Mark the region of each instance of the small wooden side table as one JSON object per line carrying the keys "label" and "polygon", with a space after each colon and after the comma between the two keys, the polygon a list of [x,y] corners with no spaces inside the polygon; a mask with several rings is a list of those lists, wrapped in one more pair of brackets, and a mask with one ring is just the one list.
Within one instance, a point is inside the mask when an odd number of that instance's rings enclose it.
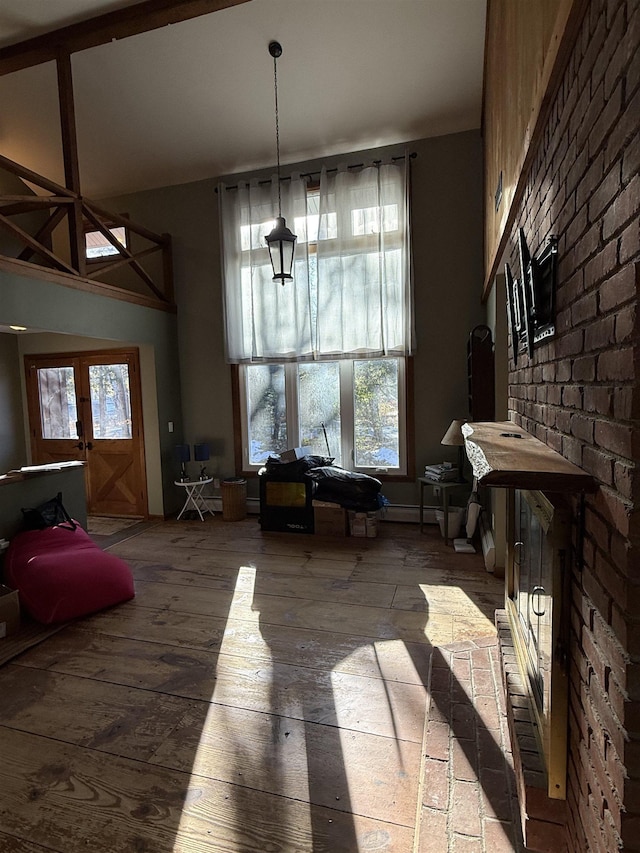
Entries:
{"label": "small wooden side table", "polygon": [[208,505],[202,493],[205,486],[213,482],[213,477],[194,481],[174,481],[175,485],[179,486],[185,489],[186,493],[186,500],[177,518],[178,521],[186,511],[190,509],[194,510],[199,516],[201,521],[204,521],[203,512],[215,515]]}
{"label": "small wooden side table", "polygon": [[420,504],[419,508],[420,532],[423,533],[424,519],[424,491],[427,486],[433,489],[437,488],[441,490],[442,498],[442,504],[444,515],[444,535],[445,543],[448,544],[449,498],[449,493],[452,489],[461,487],[467,484],[463,480],[462,482],[454,481],[443,481],[425,477],[419,477],[418,481],[420,485]]}

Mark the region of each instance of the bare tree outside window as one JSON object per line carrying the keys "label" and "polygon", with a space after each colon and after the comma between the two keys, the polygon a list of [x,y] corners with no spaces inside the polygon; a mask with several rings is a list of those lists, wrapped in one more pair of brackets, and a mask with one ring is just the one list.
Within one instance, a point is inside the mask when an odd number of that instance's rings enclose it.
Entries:
{"label": "bare tree outside window", "polygon": [[287,449],[287,433],[284,366],[280,365],[252,365],[246,372],[246,387],[249,441],[249,462],[254,465],[264,463],[270,454],[278,454]]}
{"label": "bare tree outside window", "polygon": [[47,439],[63,439],[76,437],[76,423],[78,419],[77,415],[74,370],[72,366],[66,367],[44,368],[38,369],[38,385],[42,426],[42,438]]}

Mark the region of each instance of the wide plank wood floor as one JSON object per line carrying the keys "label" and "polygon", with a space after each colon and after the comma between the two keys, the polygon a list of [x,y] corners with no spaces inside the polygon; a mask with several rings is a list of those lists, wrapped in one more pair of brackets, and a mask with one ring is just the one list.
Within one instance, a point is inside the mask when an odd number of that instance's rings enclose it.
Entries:
{"label": "wide plank wood floor", "polygon": [[130,533],[110,550],[130,562],[137,583],[135,600],[73,623],[0,668],[0,850],[4,853],[350,853],[411,853],[415,847],[432,646],[494,634],[493,611],[502,605],[502,583],[486,573],[480,555],[458,555],[444,545],[436,528],[381,523],[377,539],[335,538],[261,532],[255,519],[225,524],[218,515],[204,522],[166,522]]}

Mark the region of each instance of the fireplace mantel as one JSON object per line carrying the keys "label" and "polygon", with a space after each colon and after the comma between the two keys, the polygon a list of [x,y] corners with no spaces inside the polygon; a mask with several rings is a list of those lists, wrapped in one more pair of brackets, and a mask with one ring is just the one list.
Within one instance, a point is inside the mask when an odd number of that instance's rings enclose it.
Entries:
{"label": "fireplace mantel", "polygon": [[544,491],[551,492],[592,491],[596,488],[592,476],[567,460],[560,454],[512,422],[471,422],[462,425],[466,452],[479,485]]}

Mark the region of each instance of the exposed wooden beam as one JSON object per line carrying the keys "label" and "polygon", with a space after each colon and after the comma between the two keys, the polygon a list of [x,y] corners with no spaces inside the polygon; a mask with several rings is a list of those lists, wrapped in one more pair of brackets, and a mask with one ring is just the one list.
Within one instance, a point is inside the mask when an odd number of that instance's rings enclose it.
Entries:
{"label": "exposed wooden beam", "polygon": [[0,76],[9,73],[54,60],[62,53],[69,54],[169,25],[244,3],[249,0],[144,0],[123,9],[109,12],[0,49]]}
{"label": "exposed wooden beam", "polygon": [[63,53],[56,58],[58,85],[59,108],[64,166],[66,185],[77,197],[69,211],[69,232],[71,261],[73,266],[83,277],[86,273],[86,255],[82,216],[81,188],[76,129],[71,60],[69,53]]}
{"label": "exposed wooden beam", "polygon": [[94,227],[102,233],[105,238],[109,241],[122,257],[128,259],[129,265],[140,277],[154,294],[158,299],[166,299],[165,295],[156,286],[152,279],[144,269],[135,259],[134,255],[113,236],[108,228],[103,224],[99,218],[92,213],[90,209],[85,206],[85,216]]}
{"label": "exposed wooden beam", "polygon": [[96,269],[86,275],[86,278],[93,280],[108,272],[130,265],[132,257],[137,261],[151,254],[161,251],[162,247],[158,245],[155,245],[146,249],[131,255],[131,259],[125,255],[121,257],[117,260],[106,264],[102,264]]}
{"label": "exposed wooden beam", "polygon": [[[35,235],[34,240],[39,244],[44,245],[44,241],[47,240],[58,225],[64,218],[67,212],[64,207],[58,207],[51,215]],[[26,247],[18,257],[18,260],[29,261],[36,251],[30,247]]]}
{"label": "exposed wooden beam", "polygon": [[6,217],[0,214],[0,226],[3,226],[7,230],[32,249],[35,254],[38,254],[52,262],[56,268],[74,274],[78,273],[64,261],[56,256],[46,247],[41,244],[29,234]]}
{"label": "exposed wooden beam", "polygon": [[9,173],[21,178],[42,188],[46,189],[50,192],[57,195],[67,196],[72,198],[77,197],[72,191],[52,181],[4,156],[0,154],[0,168],[6,169]]}
{"label": "exposed wooden beam", "polygon": [[34,280],[40,280],[64,286],[81,291],[109,297],[114,299],[176,314],[177,310],[175,305],[166,301],[162,301],[146,295],[132,292],[116,286],[96,281],[91,281],[76,274],[69,274],[11,258],[0,256],[0,271],[23,277],[25,288]]}
{"label": "exposed wooden beam", "polygon": [[36,210],[73,203],[73,199],[67,197],[51,196],[42,197],[40,196],[2,196],[0,199],[0,212],[7,216],[32,212]]}
{"label": "exposed wooden beam", "polygon": [[117,225],[123,226],[144,238],[156,243],[161,244],[165,243],[167,235],[161,235],[135,223],[128,218],[119,214],[111,212],[101,207],[92,201],[85,198],[83,202],[85,210],[90,210],[100,219],[108,223],[112,226]]}

